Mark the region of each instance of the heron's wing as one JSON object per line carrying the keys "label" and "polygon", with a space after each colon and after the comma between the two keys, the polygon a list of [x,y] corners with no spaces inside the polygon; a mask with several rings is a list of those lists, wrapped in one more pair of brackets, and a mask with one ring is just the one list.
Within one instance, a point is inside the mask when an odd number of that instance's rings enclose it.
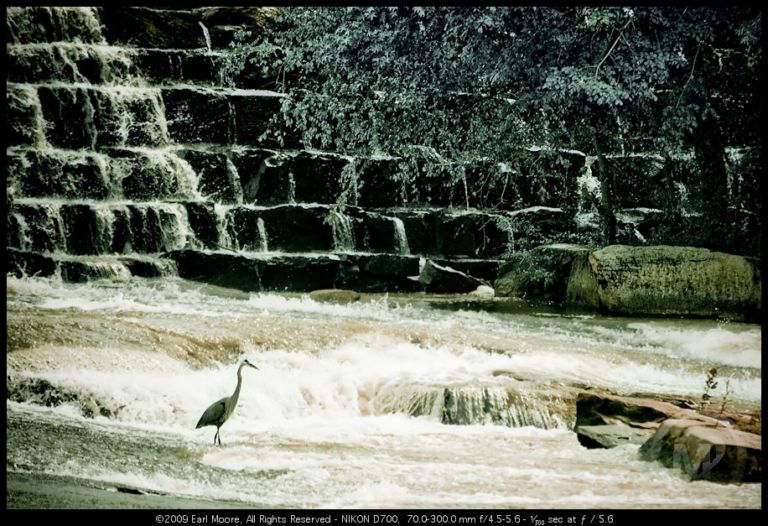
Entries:
{"label": "heron's wing", "polygon": [[205,411],[195,427],[198,428],[209,425],[216,425],[225,413],[226,406],[225,403],[228,397],[226,397],[211,404]]}

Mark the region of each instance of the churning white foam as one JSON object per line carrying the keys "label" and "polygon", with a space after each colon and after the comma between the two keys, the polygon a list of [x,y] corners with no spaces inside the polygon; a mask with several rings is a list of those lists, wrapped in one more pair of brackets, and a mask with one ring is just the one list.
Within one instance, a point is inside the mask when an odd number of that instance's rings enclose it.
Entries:
{"label": "churning white foam", "polygon": [[700,329],[669,326],[665,323],[649,323],[629,323],[628,328],[638,331],[638,338],[647,341],[646,346],[683,358],[692,358],[713,363],[738,367],[761,368],[761,332],[759,328],[734,324],[723,324],[714,328]]}

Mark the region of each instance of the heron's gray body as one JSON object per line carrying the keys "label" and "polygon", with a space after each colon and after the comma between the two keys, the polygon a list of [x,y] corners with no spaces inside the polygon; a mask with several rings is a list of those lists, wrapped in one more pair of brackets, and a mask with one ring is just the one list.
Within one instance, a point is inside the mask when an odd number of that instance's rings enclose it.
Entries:
{"label": "heron's gray body", "polygon": [[218,439],[219,446],[221,443],[219,434],[221,426],[226,422],[233,412],[238,400],[242,383],[242,370],[246,365],[257,369],[259,369],[245,359],[238,368],[237,373],[238,382],[234,392],[231,396],[223,398],[213,403],[206,409],[196,425],[196,429],[206,426],[213,425],[217,426],[217,431],[214,437],[214,445]]}

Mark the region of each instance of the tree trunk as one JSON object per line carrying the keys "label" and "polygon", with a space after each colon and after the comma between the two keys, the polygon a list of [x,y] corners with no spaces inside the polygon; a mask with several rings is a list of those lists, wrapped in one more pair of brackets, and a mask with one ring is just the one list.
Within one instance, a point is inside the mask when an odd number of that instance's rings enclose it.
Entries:
{"label": "tree trunk", "polygon": [[699,209],[703,214],[702,226],[707,230],[702,232],[706,245],[710,248],[732,251],[737,248],[734,244],[734,229],[739,227],[733,223],[735,218],[729,212],[729,188],[725,157],[725,149],[722,138],[719,122],[714,118],[705,118],[700,121],[692,137],[693,146],[700,179],[699,183],[700,197]]}
{"label": "tree trunk", "polygon": [[601,198],[598,204],[598,212],[603,223],[603,241],[605,245],[610,245],[616,243],[616,232],[617,228],[616,211],[616,206],[614,196],[615,191],[614,176],[608,173],[607,165],[597,137],[593,135],[593,144],[597,158],[598,170],[598,178],[600,182]]}

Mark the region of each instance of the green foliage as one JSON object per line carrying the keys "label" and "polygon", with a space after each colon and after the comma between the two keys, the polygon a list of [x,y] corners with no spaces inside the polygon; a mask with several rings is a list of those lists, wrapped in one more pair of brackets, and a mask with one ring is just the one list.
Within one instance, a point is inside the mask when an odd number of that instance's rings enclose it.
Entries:
{"label": "green foliage", "polygon": [[[278,73],[279,88],[294,97],[289,111],[311,145],[352,153],[387,152],[397,154],[403,146],[416,145],[434,149],[446,158],[456,159],[489,155],[502,159],[509,145],[537,144],[591,149],[592,136],[598,134],[605,151],[616,150],[622,141],[628,146],[665,123],[664,136],[651,140],[668,146],[679,142],[705,113],[721,114],[725,104],[751,105],[757,65],[761,56],[759,14],[748,9],[700,8],[679,10],[669,8],[541,7],[537,8],[370,7],[364,8],[291,8],[281,10],[283,29],[271,35],[273,41],[253,40],[241,32],[225,74],[234,78],[239,67],[263,67],[268,61]],[[740,82],[717,84],[736,73]]]}
{"label": "green foliage", "polygon": [[520,261],[521,268],[526,269],[521,273],[524,277],[524,281],[523,288],[525,292],[524,296],[530,295],[535,298],[542,293],[550,291],[557,281],[558,277],[556,271],[560,262],[550,254],[544,253],[539,253],[534,256],[531,251],[524,253]]}
{"label": "green foliage", "polygon": [[[281,142],[286,126],[300,131],[305,146],[356,156],[387,154],[403,158],[399,177],[408,185],[417,177],[435,177],[446,188],[466,181],[466,169],[471,160],[482,159],[516,165],[518,153],[533,145],[552,150],[573,149],[600,156],[604,153],[655,151],[667,156],[715,150],[713,156],[723,156],[723,145],[759,145],[761,136],[759,74],[762,58],[760,12],[748,7],[406,7],[286,8],[280,10],[278,29],[255,38],[242,32],[221,72],[231,83],[249,67],[272,73],[278,90],[291,94],[283,103],[282,125],[269,126],[266,133]],[[714,196],[725,193],[721,166],[701,170]],[[610,232],[616,204],[606,183],[599,211]],[[530,170],[533,185],[545,200],[549,189],[545,175]],[[702,155],[697,161],[702,167],[712,166],[712,159]],[[700,208],[707,209],[711,196],[703,196]],[[507,176],[497,171],[500,185]]]}
{"label": "green foliage", "polygon": [[344,207],[348,205],[356,205],[358,198],[359,176],[360,170],[359,166],[363,161],[357,159],[353,159],[343,167],[341,174],[341,191],[335,204],[333,210],[339,212],[343,212]]}
{"label": "green foliage", "polygon": [[[712,394],[717,388],[719,384],[718,382],[719,374],[717,368],[713,367],[707,371],[707,373],[704,390],[702,397],[702,405],[711,404]],[[725,379],[725,389],[720,401],[719,415],[723,415],[726,410],[727,406],[730,401],[730,397],[732,393],[731,386],[731,376]]]}
{"label": "green foliage", "polygon": [[718,384],[717,380],[718,374],[718,369],[714,367],[707,371],[707,375],[705,383],[704,391],[702,395],[702,403],[708,403],[711,398],[711,393],[717,388]]}

